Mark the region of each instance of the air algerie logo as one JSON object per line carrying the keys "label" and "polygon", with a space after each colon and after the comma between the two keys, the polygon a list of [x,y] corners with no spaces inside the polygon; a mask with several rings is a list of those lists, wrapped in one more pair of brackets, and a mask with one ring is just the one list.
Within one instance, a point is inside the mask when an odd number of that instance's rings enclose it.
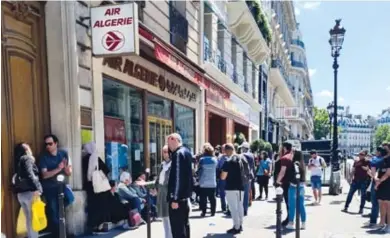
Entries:
{"label": "air algerie logo", "polygon": [[102,44],[103,46],[106,50],[114,52],[119,50],[123,47],[125,42],[125,38],[123,34],[121,32],[117,31],[108,31],[102,38]]}

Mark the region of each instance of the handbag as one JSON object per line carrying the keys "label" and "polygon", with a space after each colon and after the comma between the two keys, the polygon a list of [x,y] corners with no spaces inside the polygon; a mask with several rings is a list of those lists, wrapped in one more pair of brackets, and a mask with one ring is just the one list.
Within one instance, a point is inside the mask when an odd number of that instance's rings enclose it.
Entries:
{"label": "handbag", "polygon": [[142,223],[142,219],[140,214],[139,213],[137,209],[134,209],[129,212],[129,222],[132,227],[134,227],[138,226]]}
{"label": "handbag", "polygon": [[39,198],[41,197],[38,197],[34,198],[31,209],[32,213],[32,227],[34,231],[38,232],[44,230],[47,226],[47,218],[45,212],[45,203]]}
{"label": "handbag", "polygon": [[30,182],[29,180],[20,176],[21,172],[21,163],[19,160],[17,172],[12,176],[12,187],[13,191],[15,194],[24,192],[31,191],[31,187]]}
{"label": "handbag", "polygon": [[105,192],[110,190],[111,188],[109,181],[107,177],[102,170],[99,170],[99,166],[97,165],[96,169],[92,174],[92,182],[94,193],[100,193]]}

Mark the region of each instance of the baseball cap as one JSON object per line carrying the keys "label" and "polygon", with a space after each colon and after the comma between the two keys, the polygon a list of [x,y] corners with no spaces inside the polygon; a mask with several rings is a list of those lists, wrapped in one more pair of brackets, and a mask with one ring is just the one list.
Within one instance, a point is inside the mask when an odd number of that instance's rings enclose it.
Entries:
{"label": "baseball cap", "polygon": [[313,154],[317,154],[317,151],[313,149],[313,150],[310,151],[311,156]]}
{"label": "baseball cap", "polygon": [[249,143],[248,142],[244,142],[238,147],[240,148],[244,148],[249,149],[250,147]]}

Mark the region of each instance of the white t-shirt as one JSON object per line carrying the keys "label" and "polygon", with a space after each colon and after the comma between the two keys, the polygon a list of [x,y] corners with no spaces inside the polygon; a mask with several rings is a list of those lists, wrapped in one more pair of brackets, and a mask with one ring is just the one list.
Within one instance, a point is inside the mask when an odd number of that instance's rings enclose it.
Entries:
{"label": "white t-shirt", "polygon": [[312,165],[314,165],[311,168],[311,176],[322,176],[322,166],[325,162],[323,158],[319,156],[318,155],[315,159],[311,158],[309,161],[309,166]]}

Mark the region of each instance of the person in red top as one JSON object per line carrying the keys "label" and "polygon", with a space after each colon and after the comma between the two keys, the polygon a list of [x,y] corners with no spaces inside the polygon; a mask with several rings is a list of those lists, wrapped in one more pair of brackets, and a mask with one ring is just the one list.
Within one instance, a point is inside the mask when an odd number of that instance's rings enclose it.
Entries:
{"label": "person in red top", "polygon": [[361,199],[360,204],[359,214],[363,214],[363,210],[366,200],[366,190],[368,186],[368,176],[367,172],[370,168],[369,167],[369,162],[370,161],[366,160],[366,155],[367,155],[365,151],[361,151],[359,154],[359,159],[354,162],[353,169],[353,177],[349,192],[347,198],[343,211],[346,212],[348,211],[348,208],[352,200],[353,196],[357,190],[360,190]]}
{"label": "person in red top", "polygon": [[[292,144],[288,143],[289,142],[284,142],[282,145],[282,149],[280,153],[282,155],[280,160],[280,164],[281,168],[279,174],[278,172],[277,179],[275,185],[276,187],[281,186],[283,189],[283,194],[286,205],[287,211],[289,206],[288,203],[288,190],[290,185],[291,179],[295,176],[292,174],[293,168],[292,170],[293,164],[292,159],[293,155]],[[285,226],[288,224],[288,215],[287,213],[287,217],[282,223],[282,225]]]}

